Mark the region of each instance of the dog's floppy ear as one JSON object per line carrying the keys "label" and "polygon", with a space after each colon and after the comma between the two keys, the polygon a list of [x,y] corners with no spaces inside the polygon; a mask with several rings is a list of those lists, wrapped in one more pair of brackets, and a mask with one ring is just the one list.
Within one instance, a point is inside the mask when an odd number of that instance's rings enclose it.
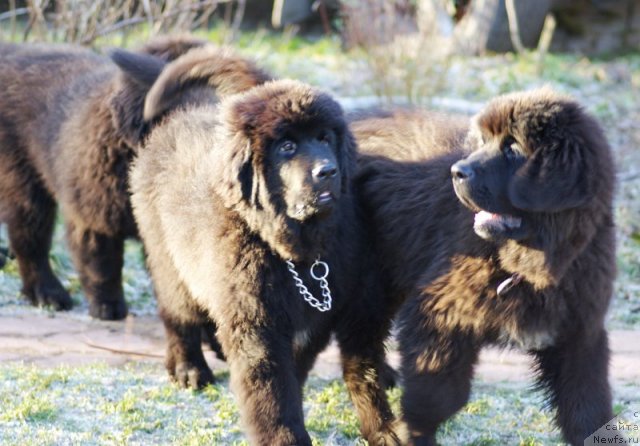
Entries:
{"label": "dog's floppy ear", "polygon": [[149,54],[135,53],[119,49],[110,52],[110,57],[121,70],[118,87],[111,99],[110,104],[113,114],[114,125],[119,135],[132,147],[138,144],[149,129],[144,120],[142,111],[145,97],[150,88],[158,78],[166,64],[163,59]]}
{"label": "dog's floppy ear", "polygon": [[257,180],[252,164],[253,160],[251,144],[249,139],[240,134],[237,134],[224,144],[224,149],[221,154],[222,159],[216,163],[219,170],[218,180],[215,188],[217,193],[222,199],[227,208],[231,208],[243,201],[254,204],[257,200],[258,187]]}
{"label": "dog's floppy ear", "polygon": [[219,97],[244,91],[269,80],[270,76],[261,70],[251,62],[226,50],[211,46],[207,46],[200,48],[196,48],[168,65],[151,88],[145,100],[143,117],[146,123],[156,118],[179,102],[184,91],[190,88],[201,86],[211,87]]}
{"label": "dog's floppy ear", "polygon": [[110,52],[110,56],[113,61],[125,75],[129,79],[142,88],[148,90],[158,78],[166,63],[163,59],[157,56],[143,53],[135,53],[120,49],[115,49]]}
{"label": "dog's floppy ear", "polygon": [[575,208],[585,204],[594,194],[595,184],[594,171],[588,160],[594,157],[589,155],[590,148],[587,141],[583,140],[582,135],[568,134],[564,132],[563,138],[554,138],[545,145],[539,147],[523,166],[516,173],[509,186],[509,197],[511,202],[515,207],[532,212],[558,212],[566,209]]}

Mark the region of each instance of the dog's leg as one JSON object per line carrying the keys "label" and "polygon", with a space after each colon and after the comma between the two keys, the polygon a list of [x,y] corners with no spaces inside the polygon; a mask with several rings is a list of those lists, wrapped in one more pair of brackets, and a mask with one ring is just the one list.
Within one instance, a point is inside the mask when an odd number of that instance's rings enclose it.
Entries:
{"label": "dog's leg", "polygon": [[122,237],[102,234],[85,227],[77,227],[74,222],[68,221],[67,226],[67,239],[82,286],[89,304],[89,312],[92,317],[105,320],[117,320],[122,319],[128,314],[122,286],[122,276],[124,241]]}
{"label": "dog's leg", "polygon": [[215,381],[212,371],[208,366],[204,357],[201,344],[201,335],[202,325],[195,323],[189,323],[169,317],[166,311],[161,311],[167,337],[167,351],[165,361],[165,365],[172,379],[182,387],[200,389]]}
{"label": "dog's leg", "polygon": [[383,358],[383,362],[379,367],[381,381],[385,389],[389,390],[395,388],[398,384],[399,376],[397,371]]}
{"label": "dog's leg", "polygon": [[40,185],[30,183],[27,187],[24,196],[14,200],[7,226],[11,249],[17,259],[23,283],[23,293],[33,305],[44,306],[50,306],[57,310],[69,310],[72,306],[71,298],[53,272],[48,258],[52,237],[55,219],[56,207],[54,200]]}
{"label": "dog's leg", "polygon": [[208,316],[196,303],[188,290],[181,280],[168,253],[162,251],[158,252],[156,246],[153,255],[149,255],[146,259],[153,278],[154,289],[158,305],[159,314],[164,324],[167,341],[165,364],[171,379],[183,387],[198,389],[215,382],[213,374],[204,357],[202,349],[202,332],[210,330],[215,339],[215,324],[211,322]]}
{"label": "dog's leg", "polygon": [[578,333],[565,340],[562,344],[535,353],[539,372],[539,386],[547,391],[551,403],[557,410],[557,420],[566,441],[572,445],[582,445],[585,439],[613,417],[610,386],[608,380],[608,364],[609,360],[608,337],[605,329],[594,334]]}
{"label": "dog's leg", "polygon": [[296,375],[302,389],[310,371],[314,364],[319,353],[326,348],[331,338],[331,334],[328,330],[324,332],[316,333],[312,336],[297,343],[294,340],[294,359],[296,366]]}
{"label": "dog's leg", "polygon": [[211,322],[203,323],[201,333],[203,343],[207,344],[215,354],[218,359],[225,361],[226,359],[225,355],[219,342],[216,334],[217,330],[217,326],[214,322],[210,321]]}
{"label": "dog's leg", "polygon": [[[401,444],[399,423],[395,418],[388,403],[381,374],[381,369],[385,363],[384,346],[384,336],[387,332],[379,328],[385,324],[381,322],[377,327],[368,326],[359,331],[352,323],[344,333],[338,332],[337,337],[340,348],[344,380],[360,421],[362,436],[373,446]],[[366,323],[372,320],[364,317],[369,321],[360,320]]]}
{"label": "dog's leg", "polygon": [[437,333],[429,328],[424,321],[413,320],[409,322],[405,319],[400,334],[400,349],[402,353],[402,373],[405,387],[402,399],[403,416],[407,423],[411,439],[409,444],[418,446],[433,446],[437,445],[435,437],[438,427],[466,404],[469,398],[474,366],[477,360],[479,350],[468,336],[450,333]]}
{"label": "dog's leg", "polygon": [[287,333],[287,325],[285,321],[264,320],[264,313],[254,320],[248,312],[238,311],[233,314],[225,310],[226,319],[218,324],[219,339],[222,343],[230,368],[231,386],[237,398],[242,416],[251,444],[284,446],[288,445],[311,446],[311,440],[305,429],[302,407],[302,393],[296,375],[291,339],[287,339],[282,333]]}

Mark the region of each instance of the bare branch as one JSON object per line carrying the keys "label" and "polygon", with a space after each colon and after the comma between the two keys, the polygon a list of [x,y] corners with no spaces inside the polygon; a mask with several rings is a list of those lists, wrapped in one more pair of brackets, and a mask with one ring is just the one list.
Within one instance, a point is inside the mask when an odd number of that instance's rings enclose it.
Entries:
{"label": "bare branch", "polygon": [[141,17],[132,17],[101,29],[97,30],[95,34],[89,37],[82,41],[83,44],[87,44],[90,43],[97,38],[119,30],[125,27],[141,23],[145,21],[145,18]]}
{"label": "bare branch", "polygon": [[6,12],[2,13],[0,13],[0,21],[11,19],[12,21],[12,25],[13,27],[13,22],[17,16],[28,14],[30,12],[29,8],[24,7],[26,8],[13,8],[10,10]]}
{"label": "bare branch", "polygon": [[517,53],[522,53],[525,49],[520,37],[519,27],[518,23],[517,12],[515,6],[515,0],[505,0],[505,4],[508,18],[509,29],[510,33],[511,41]]}
{"label": "bare branch", "polygon": [[538,74],[541,75],[544,67],[544,60],[547,54],[552,40],[556,25],[556,21],[553,13],[548,13],[545,19],[542,30],[538,45],[537,65],[536,69]]}
{"label": "bare branch", "polygon": [[203,0],[186,2],[179,0],[109,0],[97,2],[90,0],[68,0],[64,1],[38,0],[26,0],[26,8],[15,8],[16,0],[10,0],[10,11],[0,14],[0,21],[10,19],[15,23],[15,16],[28,15],[28,20],[23,32],[23,39],[27,40],[34,31],[38,33],[40,40],[61,40],[89,45],[98,38],[114,32],[123,32],[123,40],[126,36],[126,29],[148,22],[151,35],[161,32],[178,32],[189,31],[205,25],[220,4],[237,4],[232,25],[234,29],[239,27],[245,8],[246,0]]}

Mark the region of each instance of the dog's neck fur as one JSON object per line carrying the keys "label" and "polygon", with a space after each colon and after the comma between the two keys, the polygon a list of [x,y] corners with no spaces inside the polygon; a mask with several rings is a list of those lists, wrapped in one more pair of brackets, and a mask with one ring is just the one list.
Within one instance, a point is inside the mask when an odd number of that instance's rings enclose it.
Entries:
{"label": "dog's neck fur", "polygon": [[[594,216],[602,216],[604,213],[577,209],[562,212],[561,220],[556,214],[540,214],[533,217],[539,220],[545,220],[535,226],[552,229],[535,235],[533,240],[522,242],[510,240],[498,247],[498,251],[501,266],[508,272],[518,273],[538,290],[557,285],[574,262],[587,248],[603,225],[613,224],[600,218],[594,220]],[[566,253],[573,253],[569,257]]]}
{"label": "dog's neck fur", "polygon": [[261,238],[269,247],[273,251],[284,260],[291,260],[295,262],[312,263],[316,258],[325,256],[330,246],[330,241],[335,238],[340,209],[339,204],[330,216],[320,219],[312,217],[302,222],[276,212],[274,208],[270,205],[258,208],[252,206],[244,201],[236,206],[234,210],[255,235]]}

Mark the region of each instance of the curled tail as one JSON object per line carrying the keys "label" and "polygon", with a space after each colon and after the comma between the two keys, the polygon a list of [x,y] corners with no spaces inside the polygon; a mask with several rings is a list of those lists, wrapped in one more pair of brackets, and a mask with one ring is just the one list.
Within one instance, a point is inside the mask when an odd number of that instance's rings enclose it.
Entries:
{"label": "curled tail", "polygon": [[111,100],[114,123],[118,132],[130,146],[134,147],[146,137],[153,123],[169,111],[178,107],[194,97],[201,97],[205,95],[193,90],[197,88],[210,87],[212,93],[218,99],[227,95],[241,92],[270,80],[271,76],[259,68],[250,60],[235,54],[231,49],[218,47],[205,41],[186,36],[154,39],[137,52],[116,49],[110,52],[110,57],[120,70],[115,90]]}

